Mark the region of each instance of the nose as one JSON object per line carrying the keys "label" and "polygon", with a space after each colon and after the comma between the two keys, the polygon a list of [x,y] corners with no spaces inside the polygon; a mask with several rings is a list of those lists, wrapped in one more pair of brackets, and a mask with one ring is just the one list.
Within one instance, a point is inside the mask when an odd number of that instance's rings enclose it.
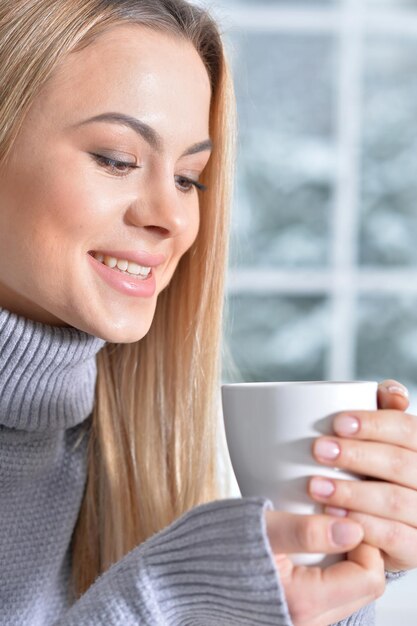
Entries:
{"label": "nose", "polygon": [[192,223],[193,217],[190,204],[176,187],[174,177],[165,176],[151,180],[143,181],[137,197],[130,205],[126,215],[128,222],[137,227],[141,227],[161,237],[168,238],[175,238],[187,233]]}

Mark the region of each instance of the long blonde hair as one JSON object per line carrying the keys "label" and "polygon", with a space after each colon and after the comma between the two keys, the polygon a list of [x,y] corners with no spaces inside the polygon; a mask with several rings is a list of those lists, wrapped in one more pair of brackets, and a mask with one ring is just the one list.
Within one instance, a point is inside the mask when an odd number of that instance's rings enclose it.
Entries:
{"label": "long blonde hair", "polygon": [[199,53],[207,69],[212,85],[210,128],[214,151],[202,179],[209,189],[200,197],[201,217],[199,234],[192,248],[183,256],[170,284],[160,295],[151,329],[140,342],[129,344],[107,344],[97,355],[98,371],[95,402],[89,435],[87,484],[72,544],[72,585],[69,592],[71,598],[80,596],[102,572],[134,547],[194,506],[220,496],[217,466],[217,447],[218,385],[220,377],[220,349],[225,273],[228,250],[229,209],[234,151],[234,95],[223,46],[216,24],[205,11],[182,0],[2,0],[0,7],[0,162],[6,162],[24,118],[37,94],[66,54],[82,49],[108,28],[130,22],[188,39]]}

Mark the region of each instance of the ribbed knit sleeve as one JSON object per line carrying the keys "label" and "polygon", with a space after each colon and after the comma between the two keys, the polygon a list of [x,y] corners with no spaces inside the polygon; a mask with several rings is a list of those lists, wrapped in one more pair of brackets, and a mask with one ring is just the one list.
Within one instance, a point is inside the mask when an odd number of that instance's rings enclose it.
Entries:
{"label": "ribbed knit sleeve", "polygon": [[[196,507],[171,525],[132,551],[100,577],[70,610],[54,626],[120,626],[239,626],[293,626],[266,533],[264,510],[272,508],[270,501],[260,498],[243,498],[218,501]],[[375,626],[375,606],[373,602],[334,626]]]}
{"label": "ribbed knit sleeve", "polygon": [[101,576],[58,622],[56,626],[96,626],[103,624],[107,626],[131,626],[139,624],[154,626],[233,626],[237,625],[268,626],[292,626],[266,534],[264,510],[272,507],[270,502],[261,498],[241,498],[218,501],[196,507],[168,527],[133,550]]}

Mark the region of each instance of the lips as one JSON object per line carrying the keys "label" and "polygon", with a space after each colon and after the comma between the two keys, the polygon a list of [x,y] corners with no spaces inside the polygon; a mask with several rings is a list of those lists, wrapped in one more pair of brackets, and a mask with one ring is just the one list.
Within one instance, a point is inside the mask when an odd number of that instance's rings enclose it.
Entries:
{"label": "lips", "polygon": [[153,271],[145,278],[141,278],[137,276],[130,276],[127,272],[121,271],[116,271],[96,259],[93,254],[88,254],[87,257],[92,268],[105,284],[123,295],[138,298],[150,298],[155,294],[156,288],[156,278]]}

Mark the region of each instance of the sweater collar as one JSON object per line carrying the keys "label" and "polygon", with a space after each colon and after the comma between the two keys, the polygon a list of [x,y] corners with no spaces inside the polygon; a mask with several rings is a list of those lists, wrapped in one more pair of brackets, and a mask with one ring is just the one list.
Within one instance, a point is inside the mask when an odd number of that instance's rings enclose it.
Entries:
{"label": "sweater collar", "polygon": [[89,416],[93,409],[96,374],[96,355],[106,342],[101,339],[72,327],[59,327],[51,326],[25,318],[0,307],[0,425],[25,431],[42,431],[60,428],[70,428],[82,422]]}

